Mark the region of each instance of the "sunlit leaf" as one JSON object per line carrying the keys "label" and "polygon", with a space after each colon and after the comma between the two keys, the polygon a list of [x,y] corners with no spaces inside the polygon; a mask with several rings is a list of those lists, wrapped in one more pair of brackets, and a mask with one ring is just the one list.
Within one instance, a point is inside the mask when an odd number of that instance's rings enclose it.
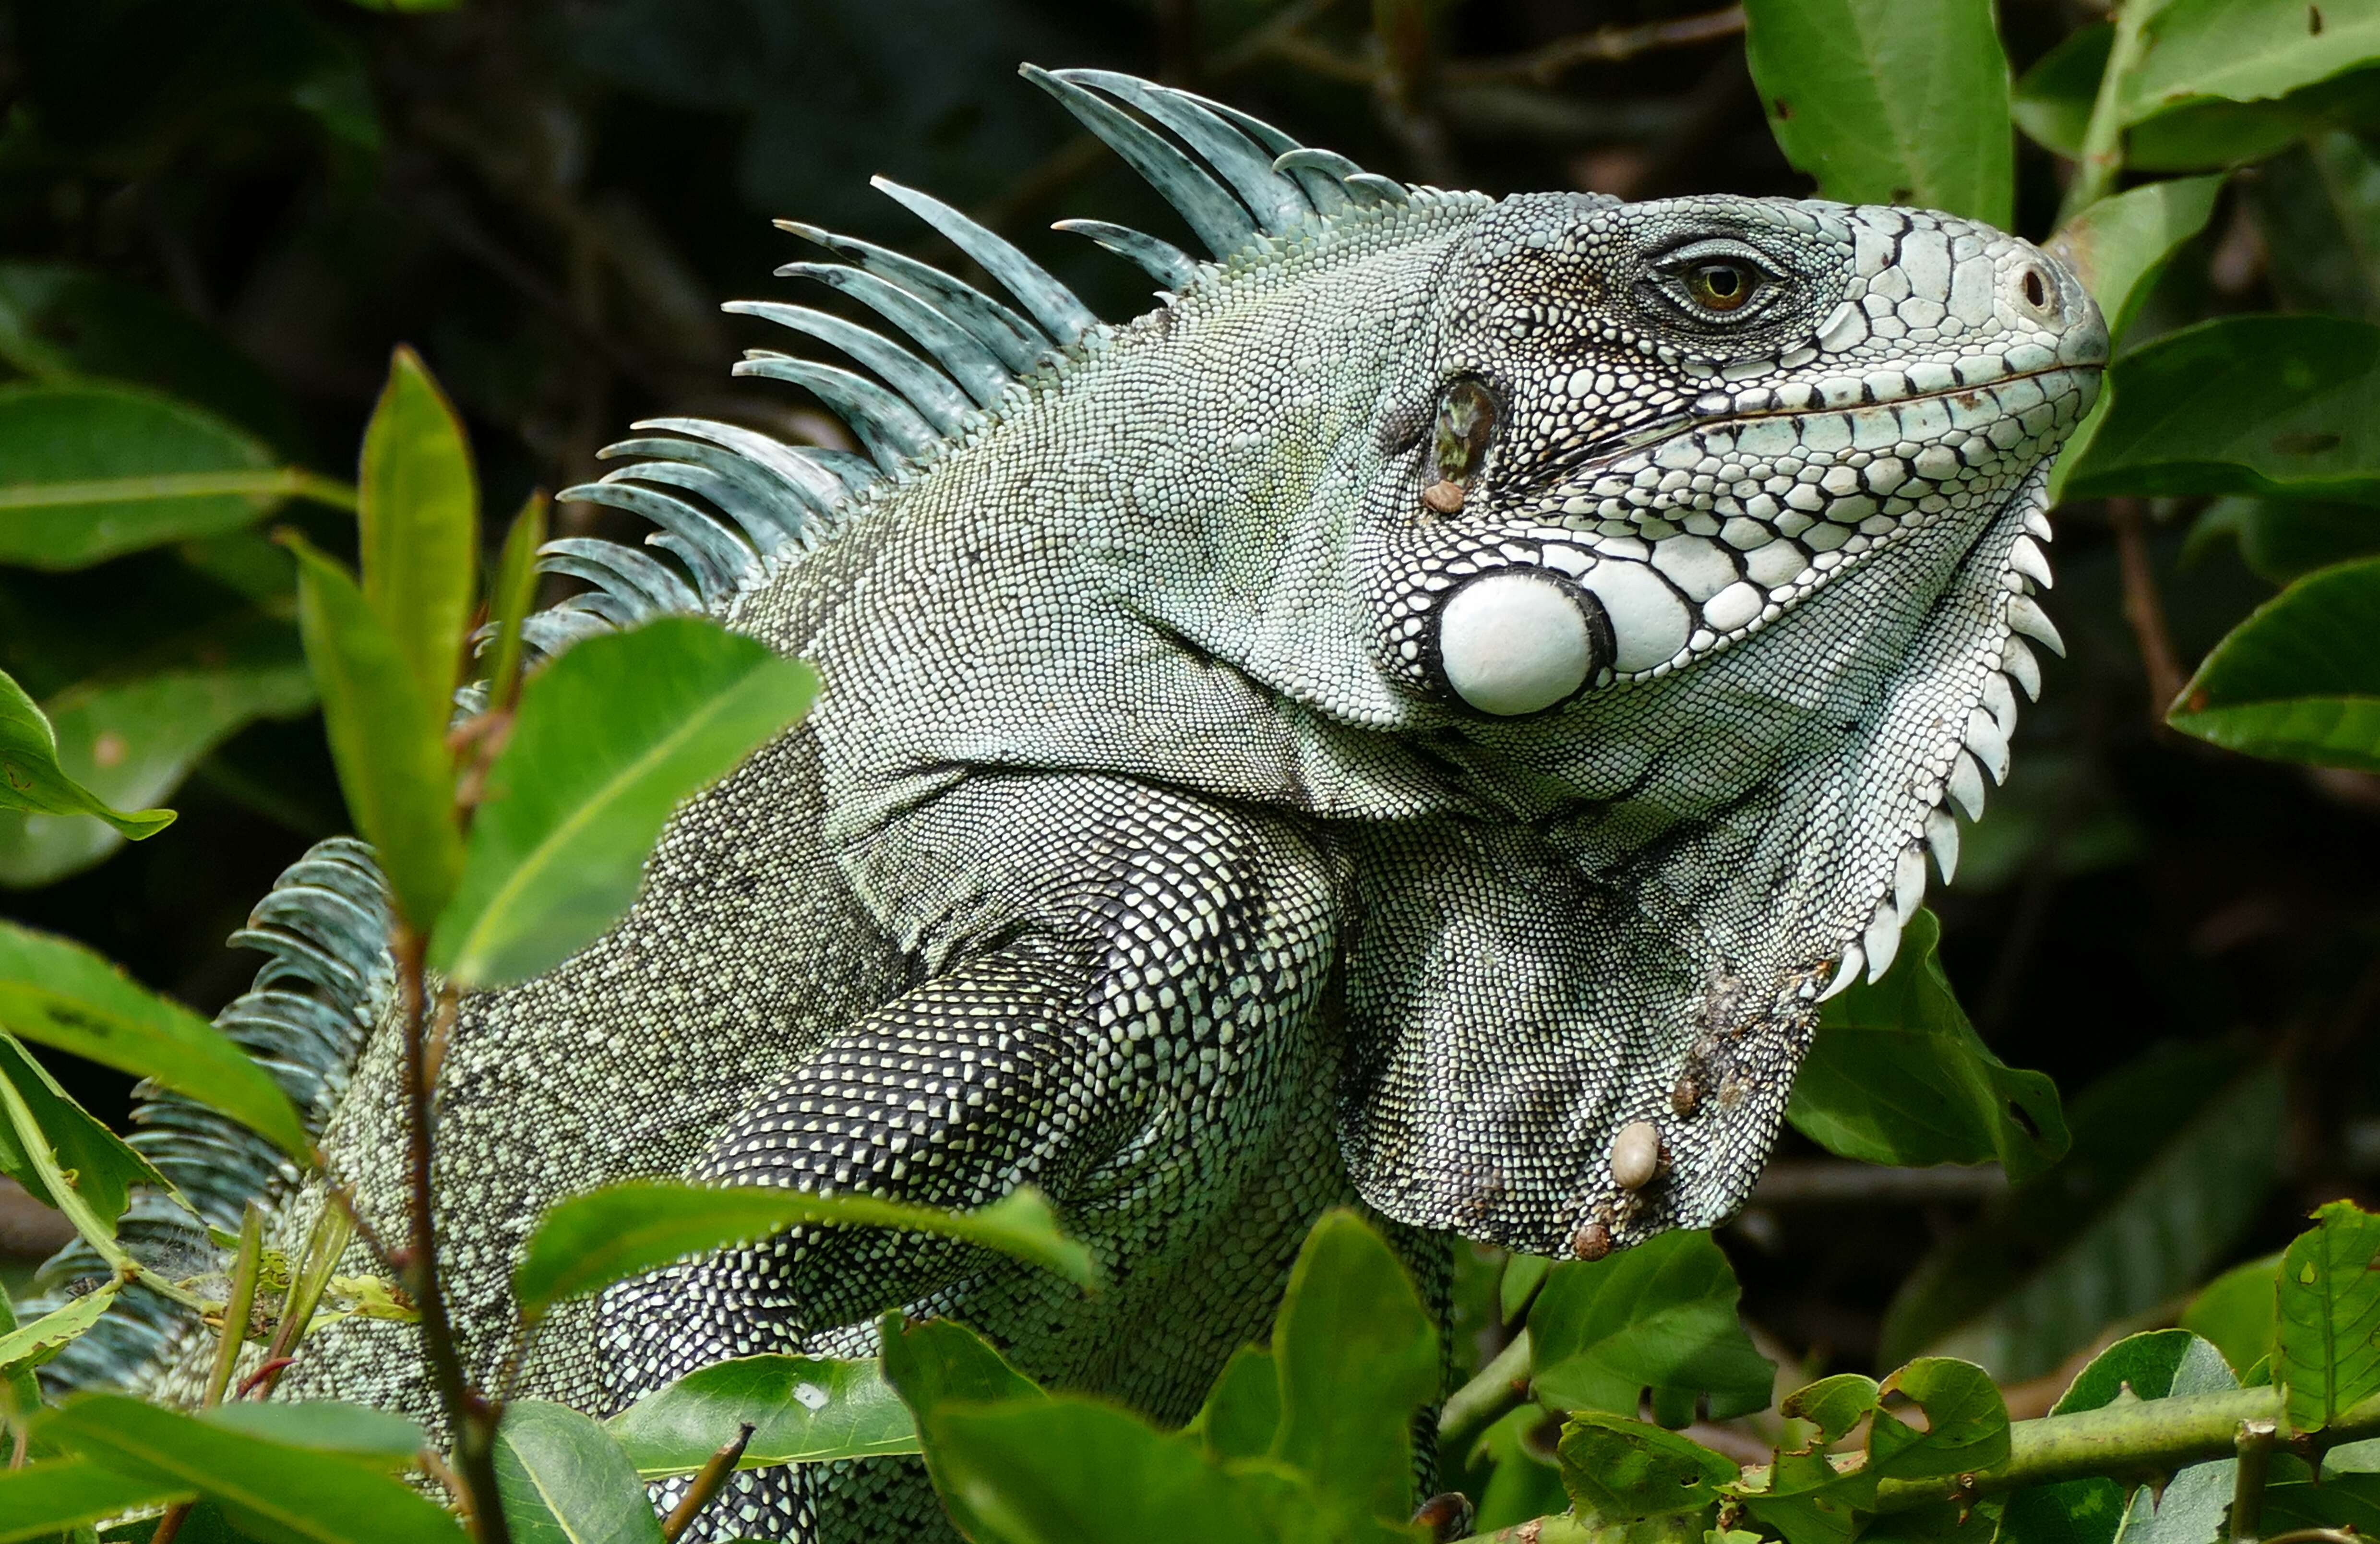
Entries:
{"label": "sunlit leaf", "polygon": [[[974,1331],[949,1319],[907,1320],[895,1311],[880,1319],[881,1362],[887,1380],[895,1388],[923,1433],[948,1406],[990,1406],[1043,1400],[1048,1396]],[[974,1514],[959,1483],[960,1475],[973,1473],[973,1454],[963,1454],[957,1471],[944,1469],[942,1447],[921,1441],[926,1468],[952,1519],[965,1536],[979,1540],[990,1536],[988,1527]]]}
{"label": "sunlit leaf", "polygon": [[144,991],[107,960],[69,940],[0,922],[0,1029],[142,1076],[240,1120],[301,1161],[311,1148],[296,1109],[268,1074],[212,1025],[175,1003]]}
{"label": "sunlit leaf", "polygon": [[[294,631],[286,624],[249,613],[188,635],[188,655],[174,668],[81,681],[52,696],[45,706],[57,737],[57,765],[91,794],[121,808],[138,808],[168,796],[198,762],[237,730],[259,717],[287,717],[306,711],[314,701],[313,685]],[[0,883],[37,886],[97,862],[115,851],[123,838],[112,825],[70,815],[8,812],[0,812]],[[0,685],[0,725],[9,718],[6,686]],[[144,809],[138,821],[166,812]]]}
{"label": "sunlit leaf", "polygon": [[1596,1262],[1565,1261],[1551,1270],[1529,1314],[1535,1357],[1534,1392],[1541,1402],[1564,1410],[1597,1410],[1633,1416],[1649,1388],[1658,1421],[1679,1427],[1694,1418],[1697,1400],[1707,1396],[1710,1416],[1721,1419],[1766,1408],[1773,1390],[1774,1366],[1755,1349],[1736,1312],[1742,1291],[1728,1261],[1706,1231],[1675,1230]]}
{"label": "sunlit leaf", "polygon": [[2175,728],[2229,749],[2261,757],[2380,771],[2380,652],[2371,646],[2380,626],[2380,558],[2369,558],[2321,570],[2299,580],[2240,624],[2202,663],[2168,718]]}
{"label": "sunlit leaf", "polygon": [[2069,499],[2114,494],[2197,494],[2232,492],[2364,500],[2380,497],[2380,325],[2329,317],[2263,315],[2216,318],[2159,338],[2117,359],[2108,371],[2106,415],[2062,484]]}
{"label": "sunlit leaf", "polygon": [[2092,204],[2060,228],[2048,249],[2074,268],[2104,313],[2111,337],[2119,341],[2172,252],[2204,227],[2225,177],[2215,176],[2153,181]]}
{"label": "sunlit leaf", "polygon": [[637,1468],[603,1426],[576,1410],[546,1401],[520,1400],[507,1405],[496,1436],[494,1457],[499,1492],[507,1524],[516,1544],[661,1544],[661,1528]]}
{"label": "sunlit leaf", "polygon": [[83,1457],[65,1457],[33,1464],[20,1468],[0,1468],[0,1544],[15,1544],[21,1540],[50,1540],[78,1527],[110,1518],[130,1509],[190,1499],[195,1489],[164,1477],[128,1474]]}
{"label": "sunlit leaf", "polygon": [[2014,171],[2008,68],[1989,0],[1748,0],[1745,55],[1778,142],[1796,167],[1818,178],[1820,196],[1852,202],[1910,204],[1936,208],[2003,226],[2010,225]]}
{"label": "sunlit leaf", "polygon": [[42,1415],[35,1429],[43,1439],[157,1487],[211,1496],[242,1527],[273,1544],[454,1544],[464,1537],[455,1520],[407,1484],[352,1456],[254,1437],[119,1394],[91,1394]]}
{"label": "sunlit leaf", "polygon": [[359,833],[371,843],[402,913],[417,929],[425,929],[445,906],[462,868],[462,841],[454,812],[452,760],[444,740],[444,699],[432,698],[416,675],[395,638],[340,566],[294,536],[287,539],[300,564],[299,622],[307,653],[322,699],[325,725],[343,790]]}
{"label": "sunlit leaf", "polygon": [[[79,1206],[109,1237],[128,1203],[130,1189],[140,1185],[166,1190],[168,1183],[144,1157],[85,1111],[13,1037],[0,1032],[0,1079],[10,1087],[0,1098],[8,1113],[0,1120],[0,1172],[16,1180],[33,1198],[70,1213]],[[50,1173],[70,1175],[71,1198],[57,1196]],[[32,1127],[28,1131],[15,1129],[19,1120]]]}
{"label": "sunlit leaf", "polygon": [[754,1429],[739,1467],[917,1453],[918,1446],[913,1416],[874,1361],[846,1361],[783,1356],[755,1356],[710,1364],[644,1396],[605,1423],[639,1474],[649,1478],[696,1471],[747,1422]]}
{"label": "sunlit leaf", "polygon": [[55,570],[81,567],[129,551],[240,528],[294,492],[336,499],[334,484],[281,467],[257,440],[198,408],[124,384],[80,383],[0,386],[0,562]]}
{"label": "sunlit leaf", "polygon": [[1378,1234],[1350,1210],[1325,1213],[1310,1231],[1292,1272],[1270,1342],[1280,1386],[1280,1416],[1271,1455],[1305,1473],[1328,1503],[1354,1517],[1403,1522],[1413,1511],[1412,1416],[1439,1392],[1438,1341],[1430,1318],[1399,1260]]}
{"label": "sunlit leaf", "polygon": [[533,1319],[555,1302],[595,1291],[686,1257],[772,1235],[798,1223],[881,1226],[953,1237],[1024,1258],[1087,1287],[1098,1279],[1089,1251],[1062,1234],[1045,1199],[1028,1186],[974,1212],[954,1212],[856,1194],[826,1196],[755,1185],[724,1187],[638,1181],[614,1185],[566,1199],[551,1209],[530,1237],[514,1279],[522,1311]]}
{"label": "sunlit leaf", "polygon": [[1855,984],[1824,1004],[1818,1033],[1795,1079],[1786,1116],[1798,1131],[1840,1155],[1875,1163],[1906,1165],[1999,1161],[2016,1181],[2028,1177],[2063,1156],[2070,1140],[2054,1083],[2041,1073],[2009,1068],[1982,1043],[1957,1001],[1937,957],[1938,921],[1923,909],[1909,922],[1900,952],[1881,981]]}
{"label": "sunlit leaf", "polygon": [[2152,8],[2144,25],[2142,62],[2127,78],[2123,106],[2124,122],[2138,123],[2202,97],[2247,102],[2273,99],[2380,60],[2380,10],[2356,4],[2242,4],[2236,0],[2163,0]]}
{"label": "sunlit leaf", "polygon": [[463,985],[481,988],[524,979],[554,966],[600,936],[633,901],[645,860],[673,808],[722,776],[808,709],[817,682],[808,668],[703,618],[665,617],[627,632],[589,638],[526,682],[509,741],[489,774],[487,794],[474,819],[464,875],[431,943],[430,964]]}
{"label": "sunlit leaf", "polygon": [[0,1337],[0,1373],[12,1375],[43,1364],[96,1323],[113,1304],[121,1283],[112,1281]]}
{"label": "sunlit leaf", "polygon": [[2217,1046],[2154,1052],[2094,1085],[2069,1107],[2074,1144],[2064,1162],[1998,1200],[1973,1226],[1935,1249],[1908,1279],[1888,1314],[1879,1356],[1893,1361],[1928,1351],[1977,1362],[2007,1382],[2047,1373],[2108,1324],[2156,1308],[2202,1278],[2249,1226],[2272,1185],[2279,1142],[2281,1084],[2276,1069]]}
{"label": "sunlit leaf", "polygon": [[2296,1238],[2285,1252],[2278,1275],[2274,1380],[2285,1390],[2285,1412],[2289,1429],[2301,1433],[2322,1430],[2344,1413],[2380,1392],[2380,1218],[2341,1199],[2315,1211],[2316,1226]]}
{"label": "sunlit leaf", "polygon": [[468,444],[459,419],[413,350],[401,346],[395,351],[387,381],[365,431],[358,491],[362,598],[383,626],[416,683],[434,732],[443,732],[462,658],[465,626],[473,606],[478,543],[478,492]]}
{"label": "sunlit leaf", "polygon": [[173,822],[175,811],[159,808],[120,811],[70,776],[60,762],[53,723],[12,677],[0,671],[0,810],[24,810],[68,816],[93,815],[135,841],[152,834]]}

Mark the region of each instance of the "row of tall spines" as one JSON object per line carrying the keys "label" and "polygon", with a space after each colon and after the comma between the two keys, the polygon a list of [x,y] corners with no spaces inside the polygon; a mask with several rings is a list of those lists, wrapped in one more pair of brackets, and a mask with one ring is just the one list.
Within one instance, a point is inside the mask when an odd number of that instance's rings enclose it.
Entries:
{"label": "row of tall spines", "polygon": [[[251,989],[218,1014],[215,1025],[271,1075],[296,1105],[310,1132],[319,1136],[391,991],[390,918],[379,871],[368,845],[342,836],[319,843],[282,873],[230,942],[267,955]],[[129,1141],[200,1214],[196,1219],[170,1196],[140,1191],[118,1228],[118,1242],[136,1258],[176,1278],[204,1273],[218,1258],[206,1228],[236,1229],[249,1199],[275,1200],[299,1179],[296,1169],[261,1137],[212,1109],[142,1083],[137,1089]],[[42,1369],[43,1380],[58,1389],[117,1386],[137,1380],[188,1323],[187,1313],[154,1292],[128,1287],[116,1307]],[[55,1294],[109,1272],[95,1252],[79,1241],[44,1264],[40,1280]]]}
{"label": "row of tall spines", "polygon": [[[646,541],[674,556],[684,572],[632,549],[589,538],[563,538],[542,549],[541,566],[592,586],[530,621],[530,644],[551,653],[587,633],[672,612],[719,611],[738,590],[820,541],[848,496],[965,432],[971,414],[995,406],[1014,383],[1078,344],[1099,322],[1072,292],[1011,243],[939,199],[879,177],[874,184],[968,257],[1007,294],[1005,301],[939,268],[874,243],[788,220],[779,224],[843,260],[788,263],[777,274],[819,282],[876,315],[892,335],[815,308],[777,301],[734,301],[726,310],[773,322],[838,349],[861,370],[753,349],[735,371],[799,384],[846,421],[867,456],[786,444],[730,425],[685,418],[650,420],[636,427],[670,434],[626,440],[602,454],[640,460],[562,495],[638,514],[658,528]],[[1168,199],[1217,259],[1344,210],[1405,200],[1404,188],[1228,106],[1120,74],[1088,70],[1050,73],[1026,66],[1026,76],[1051,93]],[[1171,290],[1191,283],[1198,262],[1170,241],[1101,221],[1061,222],[1139,264]]]}

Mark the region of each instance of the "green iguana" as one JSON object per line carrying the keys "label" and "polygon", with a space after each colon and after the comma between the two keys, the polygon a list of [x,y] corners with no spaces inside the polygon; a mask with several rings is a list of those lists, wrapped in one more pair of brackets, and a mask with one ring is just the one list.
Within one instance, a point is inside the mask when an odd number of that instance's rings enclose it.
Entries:
{"label": "green iguana", "polygon": [[[789,223],[842,261],[784,267],[875,312],[911,346],[791,303],[732,305],[837,348],[873,374],[757,351],[735,370],[798,385],[849,421],[865,458],[694,419],[656,419],[611,452],[630,464],[567,495],[650,517],[662,557],[585,538],[552,541],[545,566],[591,582],[532,625],[541,650],[669,611],[705,612],[818,665],[827,688],[813,716],[673,819],[634,908],[607,937],[545,978],[465,1001],[447,1059],[436,1134],[449,1275],[468,1359],[491,1379],[514,1331],[507,1270],[539,1213],[566,1194],[634,1174],[870,1193],[963,1208],[1036,1184],[1108,1271],[1099,1296],[973,1247],[904,1234],[808,1228],[658,1272],[554,1314],[534,1341],[517,1390],[601,1412],[713,1359],[764,1351],[868,1355],[883,1308],[962,1318],[1038,1378],[1184,1420],[1232,1349],[1264,1332],[1299,1240],[1323,1208],[1356,1198],[1388,1222],[1424,1293],[1443,1303],[1450,1235],[1579,1258],[1729,1216],[1758,1174],[1824,996],[1889,964],[1903,923],[2007,764],[2017,688],[2037,690],[2047,461],[2094,398],[2107,335],[2077,278],[2022,239],[1924,210],[1729,197],[1486,196],[1398,185],[1223,105],[1113,73],[1027,71],[1174,204],[1212,260],[1118,225],[1066,222],[1158,278],[1158,307],[1107,324],[1011,245],[926,194],[880,183],[1006,290],[1004,300],[885,248]],[[222,1020],[310,1109],[368,1213],[397,1214],[401,1142],[379,883],[361,847],[334,841],[292,868],[237,939],[273,960]],[[747,1472],[690,1537],[844,1541],[947,1537],[914,1459]],[[294,1248],[322,1197],[205,1111],[160,1099],[138,1141],[222,1222],[252,1193],[278,1196],[278,1238]],[[433,1410],[411,1327],[356,1318],[310,1339],[283,1390]],[[133,1333],[85,1340],[53,1371],[186,1390],[203,1339],[152,1299]],[[204,1246],[152,1204],[127,1230],[152,1250]]]}

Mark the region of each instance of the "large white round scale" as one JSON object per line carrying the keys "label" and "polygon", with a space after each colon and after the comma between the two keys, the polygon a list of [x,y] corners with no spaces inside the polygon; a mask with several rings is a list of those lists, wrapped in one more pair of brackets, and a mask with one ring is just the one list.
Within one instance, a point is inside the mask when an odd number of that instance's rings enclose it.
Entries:
{"label": "large white round scale", "polygon": [[1464,702],[1482,711],[1504,717],[1530,713],[1558,704],[1582,688],[1596,665],[1593,636],[1576,601],[1561,583],[1537,571],[1514,569],[1486,575],[1457,591],[1441,609],[1439,636],[1441,668],[1450,686]]}

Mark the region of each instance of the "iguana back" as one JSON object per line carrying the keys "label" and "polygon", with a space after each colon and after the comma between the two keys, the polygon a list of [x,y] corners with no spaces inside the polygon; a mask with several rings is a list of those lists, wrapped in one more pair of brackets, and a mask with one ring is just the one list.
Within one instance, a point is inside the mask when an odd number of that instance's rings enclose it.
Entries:
{"label": "iguana back", "polygon": [[[1014,308],[883,249],[797,227],[847,261],[793,267],[883,315],[916,352],[818,311],[746,307],[844,349],[877,377],[766,354],[737,369],[792,381],[845,414],[869,458],[805,449],[700,420],[658,419],[619,451],[646,458],[575,494],[653,517],[671,562],[584,539],[553,542],[548,563],[595,586],[536,622],[540,648],[672,609],[702,609],[819,667],[827,688],[811,720],[675,815],[620,926],[550,976],[464,1003],[438,1110],[441,1212],[462,1340],[483,1377],[500,1373],[516,1318],[506,1282],[518,1242],[552,1200],[636,1173],[876,1193],[962,1207],[1038,1184],[1111,1277],[1096,1299],[1018,1264],[912,1234],[808,1230],[668,1270],[554,1314],[531,1344],[517,1391],[602,1411],[715,1358],[768,1350],[865,1354],[884,1307],[965,1318],[1037,1377],[1185,1419],[1232,1349],[1262,1334],[1298,1239],[1323,1207],[1358,1198],[1387,1219],[1425,1291],[1443,1298],[1446,1234],[1583,1258],[1730,1213],[1757,1176],[1823,992],[1884,968],[1937,861],[1956,861],[1947,797],[1977,812],[2034,668],[2046,459],[2091,400],[2106,334],[2073,276],[2021,241],[1943,214],[1780,201],[1451,194],[1388,183],[1219,105],[1116,75],[1033,76],[1171,197],[1216,261],[1112,226],[1087,228],[1165,284],[1157,310],[1110,328],[1010,246],[922,195],[891,188],[1006,287]],[[276,966],[225,1018],[325,1112],[324,1148],[370,1215],[396,1216],[402,1140],[374,890],[351,845],[302,863],[259,911]],[[747,1474],[696,1538],[917,1538],[942,1525],[913,1463]],[[431,1410],[408,1326],[352,1319],[312,1336],[284,1389]],[[170,1104],[151,1151],[219,1210],[288,1177],[225,1164],[222,1128]],[[294,1245],[321,1204],[320,1183],[285,1196],[277,1236]],[[114,1346],[187,1386],[188,1345]],[[104,1373],[96,1344],[65,1374]]]}

